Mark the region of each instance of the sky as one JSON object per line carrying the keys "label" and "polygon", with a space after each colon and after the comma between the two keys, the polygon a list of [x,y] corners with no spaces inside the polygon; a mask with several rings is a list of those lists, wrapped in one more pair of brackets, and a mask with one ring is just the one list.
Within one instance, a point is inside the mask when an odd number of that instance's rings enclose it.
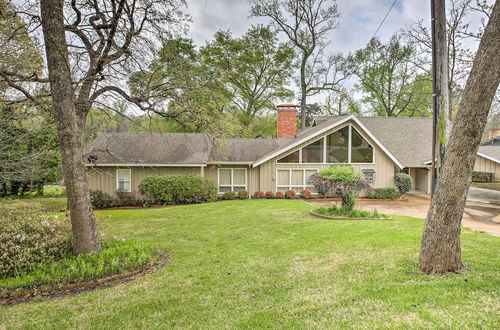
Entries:
{"label": "sky", "polygon": [[[235,36],[242,35],[253,25],[269,22],[262,18],[249,17],[250,5],[248,0],[188,0],[188,9],[193,21],[188,35],[199,45],[204,45],[206,40],[210,40],[214,33],[219,30],[231,30]],[[393,0],[338,0],[337,5],[341,15],[339,29],[332,31],[329,37],[331,44],[331,52],[348,52],[363,47],[373,35],[393,2]],[[395,5],[377,34],[382,40],[386,40],[401,28],[423,18],[429,23],[430,12],[428,0],[397,0]]]}

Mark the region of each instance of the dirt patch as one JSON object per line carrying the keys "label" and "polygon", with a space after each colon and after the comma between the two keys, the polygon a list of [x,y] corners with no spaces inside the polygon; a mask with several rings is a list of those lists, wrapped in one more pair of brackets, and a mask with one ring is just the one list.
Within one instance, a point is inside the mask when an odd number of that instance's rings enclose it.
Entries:
{"label": "dirt patch", "polygon": [[11,305],[36,299],[38,302],[40,298],[57,298],[74,295],[93,290],[115,286],[132,281],[143,276],[149,275],[166,266],[169,262],[169,253],[163,250],[159,255],[151,260],[143,267],[133,270],[111,275],[100,279],[84,282],[67,284],[60,286],[47,286],[42,289],[34,289],[22,288],[11,291],[4,291],[0,287],[0,305]]}

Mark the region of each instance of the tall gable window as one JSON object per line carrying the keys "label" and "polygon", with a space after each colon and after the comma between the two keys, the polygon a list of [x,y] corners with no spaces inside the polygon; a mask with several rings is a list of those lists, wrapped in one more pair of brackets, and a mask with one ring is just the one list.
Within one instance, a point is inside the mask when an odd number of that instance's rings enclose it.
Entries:
{"label": "tall gable window", "polygon": [[299,163],[300,156],[299,155],[299,150],[296,151],[282,158],[277,161],[279,163]]}
{"label": "tall gable window", "polygon": [[364,137],[351,125],[348,125],[287,155],[277,160],[277,163],[293,163],[316,164],[340,164],[344,163],[351,164],[372,164],[374,161],[374,149]]}
{"label": "tall gable window", "polygon": [[117,169],[116,172],[116,190],[119,191],[131,192],[131,169]]}
{"label": "tall gable window", "polygon": [[247,190],[247,177],[245,168],[219,168],[218,173],[218,177],[219,193],[231,191],[239,192],[237,191]]}

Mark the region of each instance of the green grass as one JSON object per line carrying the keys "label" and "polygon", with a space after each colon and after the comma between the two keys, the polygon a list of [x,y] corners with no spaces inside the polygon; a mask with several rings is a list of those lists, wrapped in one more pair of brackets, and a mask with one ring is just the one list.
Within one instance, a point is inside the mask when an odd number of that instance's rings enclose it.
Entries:
{"label": "green grass", "polygon": [[385,218],[390,217],[384,214],[380,214],[375,208],[372,212],[365,210],[355,209],[349,210],[335,205],[327,208],[323,207],[314,210],[314,212],[321,215],[330,216],[346,217],[355,218]]}
{"label": "green grass", "polygon": [[394,221],[330,221],[312,217],[307,212],[315,207],[299,200],[256,200],[252,201],[236,201],[166,208],[99,211],[97,215],[108,216],[109,233],[129,239],[158,245],[170,251],[170,264],[157,272],[123,285],[67,297],[0,308],[0,328],[202,328],[423,328],[495,328],[500,322],[498,311],[500,281],[499,238],[464,229],[462,236],[463,260],[471,271],[439,277],[425,276],[414,267],[417,260],[423,220],[406,217],[394,217]]}
{"label": "green grass", "polygon": [[66,284],[83,282],[97,279],[127,270],[133,270],[139,268],[149,262],[155,256],[155,248],[134,242],[109,242],[103,245],[103,250],[102,254],[90,255],[71,256],[48,264],[41,265],[37,268],[31,271],[18,273],[17,276],[8,278],[0,278],[0,288],[12,289],[23,288],[41,288],[47,285],[54,286]]}
{"label": "green grass", "polygon": [[40,206],[44,211],[51,212],[56,212],[65,210],[67,205],[67,199],[63,197],[55,198],[57,197],[37,197],[35,196],[30,199],[26,197],[21,198],[17,197],[6,197],[0,198],[0,205],[23,206]]}
{"label": "green grass", "polygon": [[483,182],[485,183],[477,182],[473,182],[471,186],[481,188],[495,190],[500,191],[500,182]]}

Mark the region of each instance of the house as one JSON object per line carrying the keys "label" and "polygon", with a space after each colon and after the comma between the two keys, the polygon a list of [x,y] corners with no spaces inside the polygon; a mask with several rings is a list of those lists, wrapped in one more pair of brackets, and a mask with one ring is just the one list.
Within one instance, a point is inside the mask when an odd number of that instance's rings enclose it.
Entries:
{"label": "house", "polygon": [[[99,190],[112,194],[117,190],[136,191],[143,178],[149,175],[194,174],[212,179],[219,186],[219,192],[247,190],[252,194],[257,191],[314,190],[308,183],[308,176],[334,164],[350,164],[358,172],[362,174],[377,188],[394,186],[394,173],[405,172],[412,176],[415,189],[429,193],[432,188],[430,170],[432,118],[335,116],[315,118],[312,126],[300,132],[296,131],[297,106],[288,104],[277,106],[277,139],[216,138],[208,134],[194,133],[108,133],[98,136],[88,148],[88,181],[91,190]],[[495,173],[496,180],[500,180],[500,147],[493,145],[481,145],[476,159],[475,170]]]}

